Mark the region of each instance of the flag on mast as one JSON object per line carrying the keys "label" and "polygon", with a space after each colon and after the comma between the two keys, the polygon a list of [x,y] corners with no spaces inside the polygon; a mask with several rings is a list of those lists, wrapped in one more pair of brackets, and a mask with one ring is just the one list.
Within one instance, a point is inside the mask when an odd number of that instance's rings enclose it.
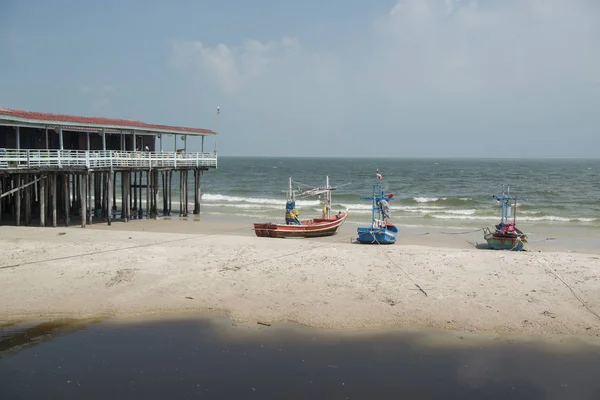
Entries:
{"label": "flag on mast", "polygon": [[378,180],[382,180],[383,178],[383,177],[380,173],[378,168],[376,171],[376,177]]}
{"label": "flag on mast", "polygon": [[220,114],[220,108],[218,104],[217,105],[217,115]]}

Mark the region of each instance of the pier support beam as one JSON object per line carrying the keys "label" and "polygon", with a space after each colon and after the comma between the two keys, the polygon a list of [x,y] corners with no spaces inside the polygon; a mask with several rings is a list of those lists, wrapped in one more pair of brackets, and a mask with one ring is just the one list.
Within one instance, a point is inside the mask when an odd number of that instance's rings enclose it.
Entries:
{"label": "pier support beam", "polygon": [[194,210],[193,212],[195,215],[200,214],[200,198],[201,194],[200,189],[200,180],[201,172],[199,169],[195,169],[197,170],[194,170]]}
{"label": "pier support beam", "polygon": [[108,182],[107,183],[108,196],[107,197],[107,222],[109,226],[111,225],[112,213],[112,211],[110,207],[108,207],[108,203],[113,196],[113,190],[114,187],[112,183],[113,172],[112,171],[107,173]]}
{"label": "pier support beam", "polygon": [[57,174],[53,174],[49,177],[51,177],[50,181],[52,205],[52,227],[57,227]]}
{"label": "pier support beam", "polygon": [[112,184],[112,191],[111,189],[112,195],[112,210],[115,211],[117,210],[116,201],[116,188],[117,172],[112,172],[111,174],[113,175]]}
{"label": "pier support beam", "polygon": [[92,192],[92,176],[88,173],[83,177],[86,181],[86,185],[88,200],[87,204],[88,206],[87,212],[88,216],[88,223],[91,225],[93,222],[93,213]]}
{"label": "pier support beam", "polygon": [[86,215],[87,214],[86,209],[87,209],[86,204],[86,180],[84,175],[80,175],[77,179],[79,183],[80,191],[81,207],[80,211],[81,219],[81,226],[82,228],[86,228],[86,224],[87,220]]}
{"label": "pier support beam", "polygon": [[169,208],[167,212],[168,215],[171,216],[171,210],[173,210],[173,171],[167,171],[167,174],[170,176],[166,179],[170,182],[168,183],[169,189],[169,202],[168,206]]}
{"label": "pier support beam", "polygon": [[64,204],[65,216],[64,214],[65,220],[65,226],[69,226],[70,201],[69,178],[69,174],[64,174],[63,176]]}
{"label": "pier support beam", "polygon": [[153,171],[153,173],[154,177],[153,182],[153,215],[155,219],[158,219],[158,209],[157,205],[158,195],[158,176],[159,178],[158,170]]}
{"label": "pier support beam", "polygon": [[46,208],[45,203],[46,198],[45,193],[45,181],[44,176],[42,173],[40,176],[41,180],[39,182],[39,205],[40,221],[40,225],[41,227],[45,227]]}
{"label": "pier support beam", "polygon": [[[20,190],[16,190],[18,191],[14,194],[15,198],[15,205],[16,203],[15,210],[16,222],[16,226],[20,226],[21,218],[21,195]],[[16,179],[15,189],[16,188],[20,188],[21,186],[21,182],[22,178],[20,174],[17,174],[15,179]]]}
{"label": "pier support beam", "polygon": [[[31,206],[32,208],[31,197],[32,190],[31,186],[27,186],[25,190],[25,225],[29,226],[31,223],[32,217],[31,213],[32,211]],[[25,184],[29,184],[31,180],[32,176],[28,174],[26,175],[25,176]]]}

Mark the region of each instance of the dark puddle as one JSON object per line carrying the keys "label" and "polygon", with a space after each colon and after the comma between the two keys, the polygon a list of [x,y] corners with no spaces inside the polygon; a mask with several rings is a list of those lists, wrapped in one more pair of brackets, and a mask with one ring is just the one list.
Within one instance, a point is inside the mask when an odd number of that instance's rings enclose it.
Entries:
{"label": "dark puddle", "polygon": [[0,327],[0,399],[122,399],[129,398],[152,399],[206,398],[225,399],[255,398],[266,399],[465,399],[600,399],[600,345],[574,341],[533,343],[515,338],[463,335],[430,331],[336,332],[303,328],[293,324],[277,324],[273,326],[236,325],[223,318],[213,319],[164,319],[150,322],[112,321],[97,323],[90,321],[53,321],[35,324]]}

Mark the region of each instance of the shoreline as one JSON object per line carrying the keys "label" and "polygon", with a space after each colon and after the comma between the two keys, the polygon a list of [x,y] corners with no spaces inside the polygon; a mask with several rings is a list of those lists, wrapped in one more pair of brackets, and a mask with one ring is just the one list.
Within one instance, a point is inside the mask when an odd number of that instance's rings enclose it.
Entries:
{"label": "shoreline", "polygon": [[[600,260],[593,252],[547,252],[555,246],[545,246],[546,251],[524,253],[475,250],[462,239],[451,238],[435,248],[436,235],[402,237],[395,246],[351,245],[348,227],[335,236],[316,239],[278,239],[256,238],[247,224],[222,222],[194,224],[187,221],[153,221],[141,220],[109,227],[99,224],[87,229],[0,227],[0,236],[4,257],[0,265],[0,322],[41,318],[156,317],[171,315],[226,316],[239,323],[288,321],[315,328],[340,330],[401,328],[406,329],[428,328],[475,333],[509,334],[543,336],[574,335],[593,338],[600,336],[600,322],[552,273],[563,278],[594,313],[600,311]],[[421,294],[412,281],[417,282],[428,295]]]}

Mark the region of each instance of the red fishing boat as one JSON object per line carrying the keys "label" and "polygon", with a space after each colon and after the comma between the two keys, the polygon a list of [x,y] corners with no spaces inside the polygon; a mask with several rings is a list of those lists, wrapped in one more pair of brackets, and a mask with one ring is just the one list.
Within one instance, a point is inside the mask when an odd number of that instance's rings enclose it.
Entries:
{"label": "red fishing boat", "polygon": [[[289,184],[288,197],[286,205],[286,210],[285,223],[254,223],[254,230],[256,235],[260,237],[293,238],[304,237],[321,237],[334,235],[345,220],[347,216],[347,212],[340,211],[336,214],[331,214],[331,191],[337,189],[329,185],[329,180],[327,176],[326,185],[327,186],[295,191],[292,188],[292,181],[290,177]],[[299,214],[295,206],[295,202],[297,198],[319,195],[324,194],[324,205],[322,215],[316,218],[305,220],[300,220],[298,216]]]}

